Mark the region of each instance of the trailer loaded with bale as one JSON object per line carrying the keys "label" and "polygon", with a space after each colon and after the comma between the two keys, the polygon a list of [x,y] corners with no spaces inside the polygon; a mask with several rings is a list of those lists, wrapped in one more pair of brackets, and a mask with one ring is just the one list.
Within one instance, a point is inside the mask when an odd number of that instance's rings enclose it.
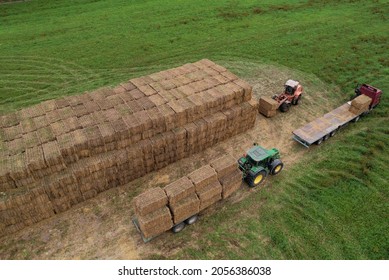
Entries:
{"label": "trailer loaded with bale", "polygon": [[182,231],[186,225],[190,225],[196,222],[200,213],[207,208],[217,202],[228,197],[237,190],[241,185],[242,177],[235,159],[229,155],[225,155],[200,168],[185,176],[178,179],[162,188],[158,187],[152,188],[146,191],[134,198],[134,210],[135,214],[132,220],[135,226],[140,233],[144,242],[148,242],[155,237],[170,229],[175,233]]}
{"label": "trailer loaded with bale", "polygon": [[293,139],[308,148],[312,144],[320,145],[324,141],[335,135],[339,130],[347,125],[351,122],[356,122],[363,116],[367,114],[379,104],[382,93],[381,90],[370,85],[363,84],[355,89],[356,94],[354,99],[346,103],[321,117],[320,117],[300,128],[293,131]]}

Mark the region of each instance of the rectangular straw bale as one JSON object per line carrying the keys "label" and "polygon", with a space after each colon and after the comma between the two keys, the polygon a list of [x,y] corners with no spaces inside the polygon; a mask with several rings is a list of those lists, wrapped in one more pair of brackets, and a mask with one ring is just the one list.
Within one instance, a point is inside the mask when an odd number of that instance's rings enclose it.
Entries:
{"label": "rectangular straw bale", "polygon": [[111,122],[113,128],[115,132],[115,138],[117,141],[120,140],[126,139],[130,136],[128,127],[122,118],[118,119]]}
{"label": "rectangular straw bale", "polygon": [[110,122],[112,122],[121,118],[121,116],[118,111],[114,108],[109,108],[111,109],[103,110],[101,111],[105,119],[105,121]]}
{"label": "rectangular straw bale", "polygon": [[218,192],[213,196],[206,199],[201,200],[200,205],[199,211],[201,211],[210,206],[218,201],[222,199],[222,197],[221,193]]}
{"label": "rectangular straw bale", "polygon": [[26,164],[26,157],[25,153],[19,153],[21,154],[14,155],[9,157],[10,169],[10,171],[9,176],[15,181],[23,179],[29,177],[29,173]]}
{"label": "rectangular straw bale", "polygon": [[70,106],[70,104],[68,100],[64,98],[59,98],[61,99],[57,99],[55,100],[56,108],[59,109],[69,106]]}
{"label": "rectangular straw bale", "polygon": [[74,111],[75,115],[75,116],[80,117],[89,113],[85,106],[83,105],[85,104],[79,104],[77,105],[73,107],[72,107]]}
{"label": "rectangular straw bale", "polygon": [[162,106],[157,107],[163,118],[164,122],[164,127],[166,131],[173,129],[175,126],[176,128],[175,120],[176,122],[176,114],[174,110],[167,104],[160,105]]}
{"label": "rectangular straw bale", "polygon": [[239,86],[244,89],[244,100],[247,101],[251,99],[252,97],[252,86],[248,83],[245,81],[241,79],[238,79],[233,82]]}
{"label": "rectangular straw bale", "polygon": [[173,220],[174,224],[177,224],[194,215],[198,213],[200,205],[200,201],[195,193],[181,200],[173,205],[169,205],[169,207],[173,215]]}
{"label": "rectangular straw bale", "polygon": [[187,133],[185,129],[182,127],[176,127],[178,128],[174,128],[172,131],[175,137],[176,141],[183,140],[187,139],[186,138],[186,133]]}
{"label": "rectangular straw bale", "polygon": [[189,174],[188,177],[193,183],[195,185],[196,191],[200,191],[204,189],[208,185],[216,180],[217,180],[217,175],[214,169],[209,165],[205,165]]}
{"label": "rectangular straw bale", "polygon": [[237,161],[230,155],[228,154],[214,160],[210,163],[210,166],[216,171],[218,178],[220,178],[238,169]]}
{"label": "rectangular straw bale", "polygon": [[22,128],[20,124],[16,124],[18,125],[3,128],[1,129],[2,133],[4,136],[4,140],[6,141],[10,141],[17,138],[21,138],[22,136]]}
{"label": "rectangular straw bale", "polygon": [[145,94],[138,89],[136,89],[138,88],[134,89],[128,92],[128,93],[132,98],[133,100],[137,100],[142,98],[146,96]]}
{"label": "rectangular straw bale", "polygon": [[279,105],[278,102],[271,98],[266,96],[261,96],[259,100],[259,108],[262,108],[269,111],[277,109]]}
{"label": "rectangular straw bale", "polygon": [[351,106],[356,108],[357,109],[367,108],[365,107],[370,104],[372,99],[366,95],[362,94],[355,98],[351,101]]}
{"label": "rectangular straw bale", "polygon": [[139,103],[134,100],[134,101],[127,102],[128,107],[130,108],[131,112],[135,113],[136,112],[143,110],[143,108]]}
{"label": "rectangular straw bale", "polygon": [[229,174],[227,174],[221,177],[219,177],[219,180],[223,187],[230,185],[237,182],[241,182],[242,180],[242,174],[240,170],[235,170]]}
{"label": "rectangular straw bale", "polygon": [[58,145],[61,152],[61,154],[67,164],[74,161],[77,160],[76,151],[74,145],[74,141],[73,137],[71,133],[67,133],[59,136],[57,138]]}
{"label": "rectangular straw bale", "polygon": [[70,132],[70,134],[73,138],[74,142],[74,148],[80,155],[80,151],[83,151],[88,149],[88,139],[85,133],[84,134],[84,129],[77,129],[77,130]]}
{"label": "rectangular straw bale", "polygon": [[146,131],[152,129],[153,127],[153,122],[148,113],[144,110],[137,112],[133,114],[134,116],[138,121],[141,126],[142,131]]}
{"label": "rectangular straw bale", "polygon": [[83,129],[83,131],[87,139],[88,147],[90,149],[92,149],[98,147],[104,146],[104,141],[103,136],[102,136],[98,126],[95,125],[95,126],[88,127]]}
{"label": "rectangular straw bale", "polygon": [[136,89],[136,86],[130,81],[128,82],[119,84],[124,88],[125,88],[126,91],[130,91]]}
{"label": "rectangular straw bale", "polygon": [[166,103],[175,113],[175,117],[177,124],[177,126],[181,126],[185,124],[187,120],[187,115],[184,107],[176,100]]}
{"label": "rectangular straw bale", "polygon": [[272,117],[273,117],[277,114],[277,110],[271,110],[265,109],[262,107],[260,105],[258,109],[260,113],[269,118]]}
{"label": "rectangular straw bale", "polygon": [[59,114],[63,120],[69,118],[74,117],[75,115],[75,114],[74,110],[70,107],[65,107],[57,110]]}
{"label": "rectangular straw bale", "polygon": [[152,103],[148,97],[145,97],[141,98],[136,101],[142,109],[143,110],[147,110],[152,108],[156,106],[155,105],[153,102]]}
{"label": "rectangular straw bale", "polygon": [[4,128],[5,127],[9,127],[14,126],[19,124],[21,119],[20,112],[15,112],[11,113],[4,115],[0,117],[0,126]]}
{"label": "rectangular straw bale", "polygon": [[42,146],[45,159],[47,165],[50,166],[60,165],[63,164],[63,159],[57,141],[49,141],[51,142],[44,143]]}
{"label": "rectangular straw bale", "polygon": [[34,131],[37,129],[35,124],[32,118],[28,118],[30,119],[24,119],[20,121],[20,122],[22,129],[23,133],[26,133]]}
{"label": "rectangular straw bale", "polygon": [[173,227],[172,217],[170,211],[168,207],[165,206],[161,208],[146,215],[138,216],[138,222],[142,233],[145,238],[148,238],[156,236],[168,230]]}
{"label": "rectangular straw bale", "polygon": [[57,109],[56,102],[56,100],[54,99],[52,100],[47,100],[42,102],[41,105],[41,106],[46,113]]}
{"label": "rectangular straw bale", "polygon": [[118,94],[114,94],[109,96],[108,95],[107,99],[114,107],[120,104],[123,104],[124,102],[120,97]]}
{"label": "rectangular straw bale", "polygon": [[158,92],[156,91],[149,85],[142,85],[144,86],[139,86],[138,89],[146,96],[151,96],[156,94]]}
{"label": "rectangular straw bale", "polygon": [[114,109],[116,110],[118,114],[122,117],[129,114],[132,114],[132,111],[131,110],[126,103],[123,103],[115,105]]}
{"label": "rectangular straw bale", "polygon": [[175,204],[181,200],[189,196],[194,193],[195,193],[195,188],[192,182],[186,177],[182,177],[164,187],[164,191],[166,192],[169,202],[170,206]]}
{"label": "rectangular straw bale", "polygon": [[99,106],[95,101],[91,100],[92,101],[88,101],[83,104],[85,107],[87,112],[90,114],[100,110],[100,107]]}
{"label": "rectangular straw bale", "polygon": [[209,184],[203,189],[200,191],[196,191],[197,196],[199,197],[200,201],[204,201],[209,199],[217,195],[221,195],[222,191],[222,187],[218,180],[215,180]]}
{"label": "rectangular straw bale", "polygon": [[11,155],[12,155],[21,153],[25,151],[25,146],[23,138],[16,138],[16,139],[6,142],[5,143],[6,150],[10,156]]}
{"label": "rectangular straw bale", "polygon": [[79,123],[81,127],[85,128],[90,127],[100,122],[97,122],[94,114],[86,114],[88,115],[84,115],[78,118]]}
{"label": "rectangular straw bale", "polygon": [[168,201],[167,195],[163,189],[159,187],[155,187],[147,190],[141,194],[134,198],[135,212],[138,216],[140,216],[145,215],[161,208],[167,205]]}
{"label": "rectangular straw bale", "polygon": [[231,195],[239,189],[241,185],[241,180],[234,182],[229,183],[231,184],[225,185],[223,186],[222,197],[224,199],[228,198]]}
{"label": "rectangular straw bale", "polygon": [[155,106],[159,106],[163,104],[167,103],[167,100],[163,98],[160,94],[157,94],[150,96],[149,99]]}
{"label": "rectangular straw bale", "polygon": [[45,162],[44,157],[42,146],[34,146],[36,147],[29,148],[26,150],[26,154],[27,166],[29,168],[30,172],[34,172],[32,171],[43,169],[47,167]]}
{"label": "rectangular straw bale", "polygon": [[110,123],[108,122],[104,122],[106,123],[102,123],[98,124],[98,127],[101,134],[103,138],[105,144],[113,142],[115,139],[115,133],[114,129]]}
{"label": "rectangular straw bale", "polygon": [[115,87],[114,86],[113,90],[115,94],[121,94],[126,92],[127,91],[126,88],[121,85],[119,85]]}
{"label": "rectangular straw bale", "polygon": [[23,134],[23,141],[26,148],[30,148],[36,146],[40,144],[40,141],[36,132],[37,131],[32,131],[34,132],[28,132],[30,133]]}
{"label": "rectangular straw bale", "polygon": [[35,125],[36,129],[38,129],[46,126],[50,124],[49,123],[46,117],[46,115],[41,115],[43,116],[38,116],[33,118],[33,121]]}

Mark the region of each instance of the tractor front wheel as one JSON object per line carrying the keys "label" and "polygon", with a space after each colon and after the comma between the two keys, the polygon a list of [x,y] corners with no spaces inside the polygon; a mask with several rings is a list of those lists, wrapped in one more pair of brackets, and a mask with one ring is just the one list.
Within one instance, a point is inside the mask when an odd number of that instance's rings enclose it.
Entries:
{"label": "tractor front wheel", "polygon": [[247,180],[247,184],[248,182],[249,187],[255,187],[259,185],[263,182],[266,177],[267,173],[263,170],[254,175],[248,175]]}
{"label": "tractor front wheel", "polygon": [[282,170],[284,165],[281,160],[277,159],[276,159],[271,163],[270,168],[270,173],[273,175],[275,175],[281,172]]}
{"label": "tractor front wheel", "polygon": [[290,107],[290,103],[287,103],[285,102],[281,104],[280,109],[281,112],[286,112],[288,111]]}

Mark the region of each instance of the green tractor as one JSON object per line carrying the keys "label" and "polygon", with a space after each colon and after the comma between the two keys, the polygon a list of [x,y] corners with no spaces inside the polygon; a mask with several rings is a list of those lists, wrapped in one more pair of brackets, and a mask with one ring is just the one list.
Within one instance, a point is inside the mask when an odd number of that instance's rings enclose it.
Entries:
{"label": "green tractor", "polygon": [[278,150],[274,148],[269,151],[255,143],[254,142],[254,146],[248,150],[247,154],[242,157],[238,160],[239,168],[243,173],[243,177],[250,187],[255,187],[262,183],[268,174],[275,175],[279,173],[283,168],[283,164],[280,159],[280,155]]}

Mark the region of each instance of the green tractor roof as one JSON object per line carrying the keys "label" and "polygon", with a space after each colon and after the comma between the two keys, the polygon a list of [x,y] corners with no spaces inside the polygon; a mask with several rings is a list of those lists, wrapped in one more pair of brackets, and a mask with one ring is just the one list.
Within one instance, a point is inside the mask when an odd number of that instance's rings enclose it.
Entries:
{"label": "green tractor roof", "polygon": [[257,162],[259,162],[267,158],[274,156],[278,151],[279,150],[275,149],[268,150],[262,147],[257,145],[248,150],[247,155],[252,159]]}

